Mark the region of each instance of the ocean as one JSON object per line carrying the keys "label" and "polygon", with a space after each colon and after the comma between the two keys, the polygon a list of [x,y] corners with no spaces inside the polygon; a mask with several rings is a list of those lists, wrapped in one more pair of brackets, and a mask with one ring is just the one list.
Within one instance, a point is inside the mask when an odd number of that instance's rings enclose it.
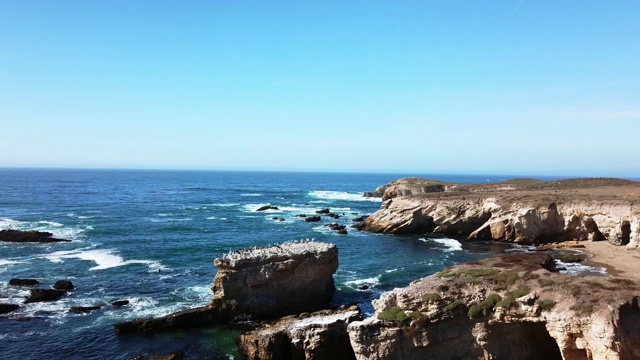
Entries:
{"label": "ocean", "polygon": [[[0,169],[0,229],[51,231],[56,237],[73,240],[69,243],[35,244],[0,243],[0,303],[21,304],[21,309],[0,317],[0,352],[2,359],[131,359],[183,350],[187,359],[242,359],[235,346],[238,332],[220,328],[177,331],[151,335],[118,337],[111,326],[115,323],[136,318],[158,316],[207,304],[212,298],[210,287],[215,273],[214,258],[237,248],[310,238],[338,245],[340,266],[335,276],[337,291],[332,302],[336,304],[357,304],[369,315],[373,310],[370,302],[382,293],[438,271],[449,265],[484,258],[511,248],[506,245],[482,242],[465,242],[441,236],[397,236],[359,232],[348,227],[348,235],[339,235],[323,225],[330,223],[352,225],[355,218],[372,213],[379,208],[381,200],[363,197],[362,193],[399,178],[418,174],[383,174],[106,170]],[[47,289],[58,280],[71,280],[76,288],[68,296],[53,302],[22,304],[29,290],[8,285],[10,278],[35,278]],[[418,175],[440,180],[471,183],[503,180],[509,177],[465,175]],[[324,217],[321,223],[307,223],[295,215],[314,213],[324,207],[343,217],[336,220]],[[69,313],[69,307],[99,305],[102,309],[86,314]],[[117,309],[110,305],[114,300],[129,300],[130,304]],[[256,213],[257,208],[267,203],[279,209]]]}

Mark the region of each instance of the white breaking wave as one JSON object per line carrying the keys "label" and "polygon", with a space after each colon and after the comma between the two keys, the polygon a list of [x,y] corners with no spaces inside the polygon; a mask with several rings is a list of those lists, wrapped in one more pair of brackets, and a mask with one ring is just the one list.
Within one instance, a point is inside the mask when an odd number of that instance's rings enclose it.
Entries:
{"label": "white breaking wave", "polygon": [[440,244],[445,246],[447,248],[443,251],[449,252],[454,251],[461,251],[462,249],[462,244],[458,241],[454,239],[445,238],[443,239],[430,239],[420,238],[421,241],[426,242],[432,241]]}
{"label": "white breaking wave", "polygon": [[575,275],[584,274],[597,274],[606,275],[607,273],[606,268],[602,267],[593,266],[585,265],[581,263],[574,262],[570,263],[566,263],[559,260],[555,260],[557,268],[565,268],[565,270],[560,270],[560,273]]}
{"label": "white breaking wave", "polygon": [[81,250],[59,251],[44,255],[44,258],[52,262],[57,263],[63,262],[66,259],[79,259],[85,261],[94,261],[97,265],[88,270],[102,270],[132,264],[146,264],[152,271],[163,270],[169,270],[158,261],[148,260],[125,260],[120,256],[114,254],[113,250],[105,250],[93,249],[91,250]]}
{"label": "white breaking wave", "polygon": [[79,240],[82,236],[85,230],[85,229],[74,228],[65,226],[64,224],[52,221],[44,220],[32,222],[15,220],[7,218],[0,218],[0,230],[6,229],[23,230],[31,230],[49,232],[53,234],[53,237],[69,240]]}
{"label": "white breaking wave", "polygon": [[380,275],[378,276],[369,278],[359,279],[348,281],[345,282],[345,285],[355,288],[362,285],[375,286],[380,284]]}
{"label": "white breaking wave", "polygon": [[379,202],[383,201],[379,198],[367,197],[363,197],[363,193],[354,193],[339,191],[310,191],[308,194],[309,196],[321,199],[333,200],[354,201],[360,201]]}
{"label": "white breaking wave", "polygon": [[262,194],[256,193],[245,193],[241,194],[241,196],[246,197],[257,197],[262,196]]}
{"label": "white breaking wave", "polygon": [[0,259],[0,266],[12,265],[13,264],[24,263],[21,261],[17,261],[4,259]]}

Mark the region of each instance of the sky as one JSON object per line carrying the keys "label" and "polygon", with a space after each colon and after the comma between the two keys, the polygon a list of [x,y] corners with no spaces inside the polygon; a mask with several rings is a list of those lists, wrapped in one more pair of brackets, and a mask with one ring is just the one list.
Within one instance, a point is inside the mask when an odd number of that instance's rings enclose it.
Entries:
{"label": "sky", "polygon": [[62,1],[0,0],[0,167],[39,167],[321,171],[514,174],[605,176],[640,176],[640,1],[475,0],[469,1],[418,0],[318,1]]}

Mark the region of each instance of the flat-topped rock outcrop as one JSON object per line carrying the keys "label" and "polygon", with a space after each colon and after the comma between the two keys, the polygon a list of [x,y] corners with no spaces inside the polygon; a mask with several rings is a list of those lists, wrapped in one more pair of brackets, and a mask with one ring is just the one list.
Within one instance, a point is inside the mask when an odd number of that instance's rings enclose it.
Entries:
{"label": "flat-topped rock outcrop", "polygon": [[71,242],[69,240],[54,238],[52,233],[48,232],[35,231],[33,230],[29,231],[15,230],[10,229],[8,230],[0,230],[0,242],[28,243],[42,243],[65,242]]}
{"label": "flat-topped rock outcrop", "polygon": [[384,201],[380,209],[365,220],[364,227],[367,231],[389,233],[421,233],[432,232],[466,237],[470,239],[489,239],[526,244],[533,244],[571,240],[607,240],[616,245],[628,245],[635,248],[640,240],[640,183],[628,180],[599,178],[589,179],[572,179],[553,181],[543,181],[531,179],[516,179],[503,182],[483,184],[463,184],[441,183],[436,190],[429,191],[429,185],[437,182],[411,178],[402,179],[387,185],[383,194]]}
{"label": "flat-topped rock outcrop", "polygon": [[212,288],[214,295],[211,306],[218,308],[221,314],[246,314],[256,318],[269,318],[314,311],[327,308],[335,291],[333,276],[338,267],[338,253],[336,245],[312,241],[298,241],[296,242],[287,242],[269,247],[240,250],[215,259],[214,264],[218,269]]}
{"label": "flat-topped rock outcrop", "polygon": [[253,320],[272,319],[283,316],[328,309],[335,290],[333,276],[338,266],[338,250],[334,244],[305,240],[287,242],[267,247],[257,247],[234,251],[214,260],[218,270],[213,282],[213,300],[205,306],[182,311],[157,318],[138,319],[114,324],[117,334],[155,332],[164,330],[226,324],[235,320]]}
{"label": "flat-topped rock outcrop", "polygon": [[640,359],[638,324],[640,320],[640,308],[638,304],[640,284],[637,280],[603,276],[574,276],[552,272],[554,263],[545,253],[509,255],[456,266],[414,282],[407,287],[384,293],[379,299],[374,301],[375,315],[365,320],[351,323],[348,327],[351,343],[357,359],[566,359]]}

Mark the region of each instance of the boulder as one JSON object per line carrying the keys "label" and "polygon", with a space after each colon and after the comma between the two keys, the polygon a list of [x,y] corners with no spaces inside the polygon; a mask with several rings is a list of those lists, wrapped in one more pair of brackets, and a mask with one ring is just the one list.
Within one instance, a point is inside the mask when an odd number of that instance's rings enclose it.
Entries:
{"label": "boulder", "polygon": [[348,231],[344,229],[339,229],[341,230],[337,230],[337,234],[342,235],[347,235],[348,233]]}
{"label": "boulder", "polygon": [[214,263],[218,268],[213,285],[214,297],[210,305],[219,310],[222,317],[229,318],[243,314],[252,318],[265,319],[311,311],[327,308],[335,291],[333,276],[338,266],[338,252],[335,245],[312,241],[300,241],[298,242],[288,242],[265,248],[256,248],[237,251],[216,259]]}
{"label": "boulder", "polygon": [[54,301],[59,299],[66,294],[66,291],[54,289],[42,289],[39,288],[35,289],[31,289],[30,296],[26,299],[24,303],[45,302],[50,301]]}
{"label": "boulder", "polygon": [[326,216],[334,219],[338,219],[342,216],[333,213],[329,213],[327,214],[326,215]]}
{"label": "boulder", "polygon": [[113,302],[112,301],[112,306],[115,307],[121,307],[129,304],[129,300],[118,300]]}
{"label": "boulder", "polygon": [[296,216],[296,217],[305,218],[308,216],[305,214],[299,214],[297,215]]}
{"label": "boulder", "polygon": [[74,289],[74,286],[71,281],[65,280],[59,280],[54,284],[53,288],[58,290],[62,290],[69,291]]}
{"label": "boulder", "polygon": [[369,215],[363,215],[353,219],[354,222],[360,222],[365,221],[368,216]]}
{"label": "boulder", "polygon": [[206,306],[182,311],[158,318],[151,318],[139,319],[118,323],[113,326],[118,335],[125,335],[135,333],[149,333],[179,329],[186,329],[205,326],[215,323],[217,310],[209,306]]}
{"label": "boulder", "polygon": [[76,307],[71,307],[69,310],[70,313],[74,313],[78,314],[83,313],[88,313],[97,310],[101,309],[101,307],[99,306],[74,306]]}
{"label": "boulder", "polygon": [[6,314],[14,311],[20,308],[20,306],[16,304],[14,304],[0,303],[0,315]]}
{"label": "boulder", "polygon": [[309,216],[303,219],[307,222],[317,222],[321,221],[321,217],[319,216]]}
{"label": "boulder", "polygon": [[24,279],[14,278],[9,281],[9,285],[16,286],[35,286],[39,284],[39,281],[34,279]]}
{"label": "boulder", "polygon": [[363,319],[357,305],[333,310],[325,310],[298,316],[290,316],[265,324],[261,327],[240,336],[239,347],[248,360],[306,359],[311,360],[322,360],[327,359],[344,360],[356,358],[349,342],[347,327],[349,323]]}
{"label": "boulder", "polygon": [[48,232],[34,231],[8,230],[0,230],[0,242],[30,243],[42,243],[65,242],[71,242],[69,240],[54,238],[52,233]]}
{"label": "boulder", "polygon": [[318,210],[314,213],[319,214],[328,214],[330,213],[330,209],[326,208],[320,210]]}

